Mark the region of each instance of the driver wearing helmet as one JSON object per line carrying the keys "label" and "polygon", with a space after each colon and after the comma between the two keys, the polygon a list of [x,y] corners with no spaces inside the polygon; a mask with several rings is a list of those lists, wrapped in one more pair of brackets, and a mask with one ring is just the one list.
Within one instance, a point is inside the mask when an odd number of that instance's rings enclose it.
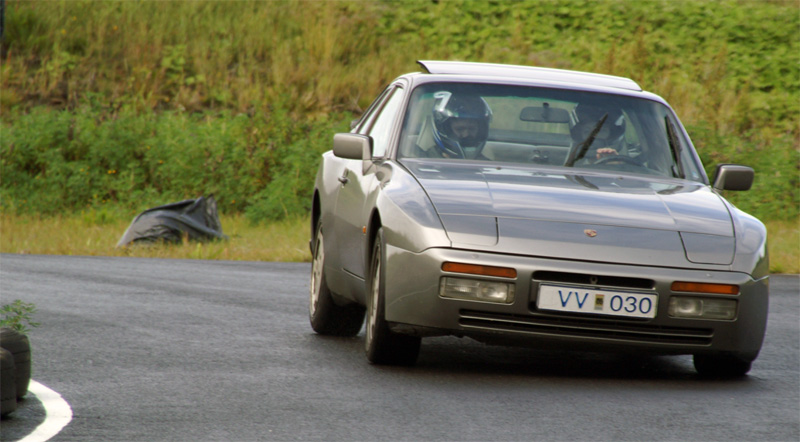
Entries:
{"label": "driver wearing helmet", "polygon": [[451,158],[488,160],[481,152],[488,137],[489,124],[492,117],[492,112],[485,100],[477,95],[455,94],[445,91],[435,93],[432,114],[426,125],[428,131],[427,136],[421,136],[417,144],[417,156],[439,158]]}
{"label": "driver wearing helmet", "polygon": [[607,111],[597,106],[591,104],[581,103],[576,106],[575,113],[578,119],[578,123],[571,130],[571,134],[575,143],[580,143],[587,139],[589,135],[602,118],[607,115],[606,120],[596,135],[592,146],[594,155],[597,160],[611,156],[617,156],[622,147],[623,142],[622,138],[625,131],[625,120],[622,114],[619,110],[613,110]]}

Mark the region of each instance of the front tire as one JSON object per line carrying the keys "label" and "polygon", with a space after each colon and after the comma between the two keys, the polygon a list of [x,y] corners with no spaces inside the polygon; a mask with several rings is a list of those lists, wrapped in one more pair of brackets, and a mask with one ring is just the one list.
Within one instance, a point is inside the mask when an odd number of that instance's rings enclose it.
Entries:
{"label": "front tire", "polygon": [[732,378],[745,376],[751,370],[752,361],[746,360],[733,355],[722,354],[720,355],[706,355],[696,354],[693,358],[695,368],[700,375],[705,377],[722,378]]}
{"label": "front tire", "polygon": [[415,364],[420,350],[421,338],[412,336],[398,334],[391,331],[385,319],[385,240],[382,227],[377,233],[371,259],[370,274],[368,281],[366,334],[365,349],[367,358],[372,364],[401,365],[411,366]]}
{"label": "front tire", "polygon": [[317,226],[314,244],[310,284],[309,317],[312,329],[319,334],[334,336],[344,336],[351,337],[357,335],[361,328],[364,321],[365,311],[364,307],[356,304],[337,305],[334,300],[327,284],[324,269],[325,257],[324,239],[321,222]]}

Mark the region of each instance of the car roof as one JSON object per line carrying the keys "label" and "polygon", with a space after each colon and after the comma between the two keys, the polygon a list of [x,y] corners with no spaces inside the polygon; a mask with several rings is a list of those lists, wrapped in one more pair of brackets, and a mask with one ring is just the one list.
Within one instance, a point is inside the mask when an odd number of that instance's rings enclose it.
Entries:
{"label": "car roof", "polygon": [[417,62],[430,74],[463,75],[499,77],[515,78],[542,81],[564,83],[575,85],[596,86],[642,92],[642,88],[634,81],[623,77],[576,71],[548,68],[513,65],[452,61],[441,61],[421,60]]}

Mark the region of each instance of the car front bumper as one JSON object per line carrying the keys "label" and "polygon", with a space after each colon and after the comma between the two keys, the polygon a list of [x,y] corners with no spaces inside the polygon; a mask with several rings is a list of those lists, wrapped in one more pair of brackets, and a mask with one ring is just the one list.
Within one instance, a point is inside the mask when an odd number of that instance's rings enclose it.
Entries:
{"label": "car front bumper", "polygon": [[[664,354],[693,354],[728,353],[749,360],[755,359],[761,347],[766,328],[768,304],[768,278],[754,280],[746,273],[713,271],[561,260],[441,248],[429,249],[419,254],[387,245],[386,298],[386,318],[396,332],[425,336],[448,335],[467,336],[489,343],[597,351],[631,351]],[[590,288],[643,291],[658,295],[656,317],[647,319],[540,310],[535,303],[542,283],[565,284]],[[439,297],[440,279],[446,276],[459,276],[441,270],[444,261],[514,268],[518,274],[515,279],[473,275],[469,278],[512,282],[515,286],[514,303],[504,304]],[[669,317],[668,313],[670,297],[685,295],[672,292],[671,286],[674,281],[704,282],[739,285],[739,295],[701,295],[736,300],[738,304],[736,317],[731,320],[717,320]],[[642,289],[642,280],[650,287]]]}

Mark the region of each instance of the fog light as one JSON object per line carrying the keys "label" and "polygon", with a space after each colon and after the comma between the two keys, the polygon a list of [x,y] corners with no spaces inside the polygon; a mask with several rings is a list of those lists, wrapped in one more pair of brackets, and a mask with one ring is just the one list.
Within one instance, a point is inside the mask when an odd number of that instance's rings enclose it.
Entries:
{"label": "fog light", "polygon": [[711,298],[681,297],[674,296],[670,298],[668,312],[669,316],[674,317],[689,318],[712,319],[730,320],[736,318],[737,300]]}
{"label": "fog light", "polygon": [[514,285],[509,283],[497,282],[462,278],[444,277],[440,283],[440,297],[500,303],[512,303],[514,298]]}
{"label": "fog light", "polygon": [[669,310],[669,315],[675,317],[700,317],[702,314],[702,299],[691,298],[673,297],[670,299]]}

